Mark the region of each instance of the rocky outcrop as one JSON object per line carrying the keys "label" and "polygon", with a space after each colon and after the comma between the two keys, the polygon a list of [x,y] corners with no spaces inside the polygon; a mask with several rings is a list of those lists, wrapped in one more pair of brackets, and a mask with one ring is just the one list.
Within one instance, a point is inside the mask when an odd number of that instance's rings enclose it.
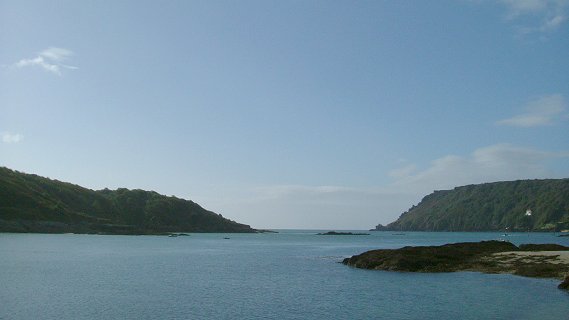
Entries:
{"label": "rocky outcrop", "polygon": [[469,269],[475,261],[479,261],[481,256],[493,253],[519,250],[516,246],[508,242],[494,241],[484,241],[479,243],[461,243],[449,244],[441,246],[405,247],[398,249],[383,249],[370,251],[345,259],[343,263],[354,267],[367,269],[415,272],[451,272]]}
{"label": "rocky outcrop", "polygon": [[[569,270],[569,262],[558,257],[569,248],[558,245],[530,245],[525,248],[534,249],[539,248],[543,251],[525,251],[508,242],[498,241],[484,241],[477,243],[457,243],[440,246],[406,247],[398,249],[383,249],[369,251],[343,260],[344,264],[358,268],[380,270],[412,272],[441,272],[474,271],[489,273],[508,273],[530,277],[562,278]],[[552,248],[556,251],[546,252],[546,248]]]}

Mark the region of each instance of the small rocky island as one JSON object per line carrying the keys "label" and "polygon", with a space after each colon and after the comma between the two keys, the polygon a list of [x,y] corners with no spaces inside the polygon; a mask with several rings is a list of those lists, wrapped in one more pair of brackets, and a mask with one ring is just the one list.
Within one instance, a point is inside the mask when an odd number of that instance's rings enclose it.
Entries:
{"label": "small rocky island", "polygon": [[316,234],[319,235],[329,235],[336,236],[353,235],[371,235],[367,233],[360,233],[344,232],[328,231],[330,232],[320,233]]}
{"label": "small rocky island", "polygon": [[[344,264],[358,268],[378,270],[410,272],[446,272],[471,271],[489,273],[508,273],[523,276],[562,279],[569,275],[569,247],[555,244],[531,244],[516,246],[510,242],[498,241],[483,241],[476,243],[456,243],[439,246],[405,247],[398,249],[386,249],[372,250],[343,260]],[[563,288],[561,284],[558,288]]]}

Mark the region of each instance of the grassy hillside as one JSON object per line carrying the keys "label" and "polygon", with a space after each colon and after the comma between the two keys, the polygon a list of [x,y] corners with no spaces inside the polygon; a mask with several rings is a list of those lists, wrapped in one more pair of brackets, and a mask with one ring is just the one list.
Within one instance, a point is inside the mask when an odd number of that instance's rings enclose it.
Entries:
{"label": "grassy hillside", "polygon": [[0,232],[64,232],[137,234],[171,232],[255,232],[250,227],[227,219],[203,208],[194,202],[174,197],[167,197],[151,191],[120,189],[95,191],[72,184],[44,178],[36,175],[26,174],[0,167]]}
{"label": "grassy hillside", "polygon": [[[545,180],[524,180],[508,182],[500,182],[458,187],[452,190],[437,191],[423,198],[421,202],[404,213],[394,222],[385,227],[380,226],[376,229],[399,230],[434,231],[481,231],[504,230],[505,226],[512,230],[540,230],[569,229],[569,179],[547,179]],[[532,210],[532,216],[525,216],[527,208]]]}

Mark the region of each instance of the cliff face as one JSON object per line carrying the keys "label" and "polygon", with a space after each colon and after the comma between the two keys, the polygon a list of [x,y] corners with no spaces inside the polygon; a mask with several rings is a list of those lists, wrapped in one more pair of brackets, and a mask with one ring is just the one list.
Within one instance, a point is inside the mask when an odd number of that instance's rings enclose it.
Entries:
{"label": "cliff face", "polygon": [[0,232],[66,232],[89,233],[143,234],[170,232],[255,232],[250,226],[234,222],[203,208],[194,202],[174,197],[167,197],[151,191],[120,189],[95,191],[71,184],[15,171],[5,168],[0,168]]}
{"label": "cliff face", "polygon": [[[498,182],[458,187],[452,190],[436,191],[423,198],[421,202],[404,213],[395,221],[384,227],[380,225],[375,229],[380,230],[415,231],[491,231],[504,230],[507,226],[511,231],[540,230],[556,230],[569,228],[569,179],[548,179],[544,180],[523,180],[507,182]],[[527,209],[531,210],[531,215],[526,215]]]}

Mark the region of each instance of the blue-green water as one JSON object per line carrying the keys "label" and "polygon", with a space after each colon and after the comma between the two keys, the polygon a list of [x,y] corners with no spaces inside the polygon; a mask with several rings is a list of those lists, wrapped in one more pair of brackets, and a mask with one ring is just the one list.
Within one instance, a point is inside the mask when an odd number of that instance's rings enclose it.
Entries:
{"label": "blue-green water", "polygon": [[[396,248],[408,245],[435,245],[455,242],[497,239],[501,236],[496,233],[410,233],[395,235],[389,232],[376,232],[368,236],[318,236],[309,231],[282,231],[277,234],[193,234],[189,237],[67,235],[19,234],[0,234],[0,319],[539,319],[567,319],[569,312],[569,293],[557,289],[558,280],[536,279],[507,275],[492,275],[468,272],[433,274],[400,273],[354,269],[338,263],[344,258],[370,249],[383,248]],[[548,234],[514,234],[507,238],[514,243],[557,243],[569,245],[569,238],[561,238]]]}

